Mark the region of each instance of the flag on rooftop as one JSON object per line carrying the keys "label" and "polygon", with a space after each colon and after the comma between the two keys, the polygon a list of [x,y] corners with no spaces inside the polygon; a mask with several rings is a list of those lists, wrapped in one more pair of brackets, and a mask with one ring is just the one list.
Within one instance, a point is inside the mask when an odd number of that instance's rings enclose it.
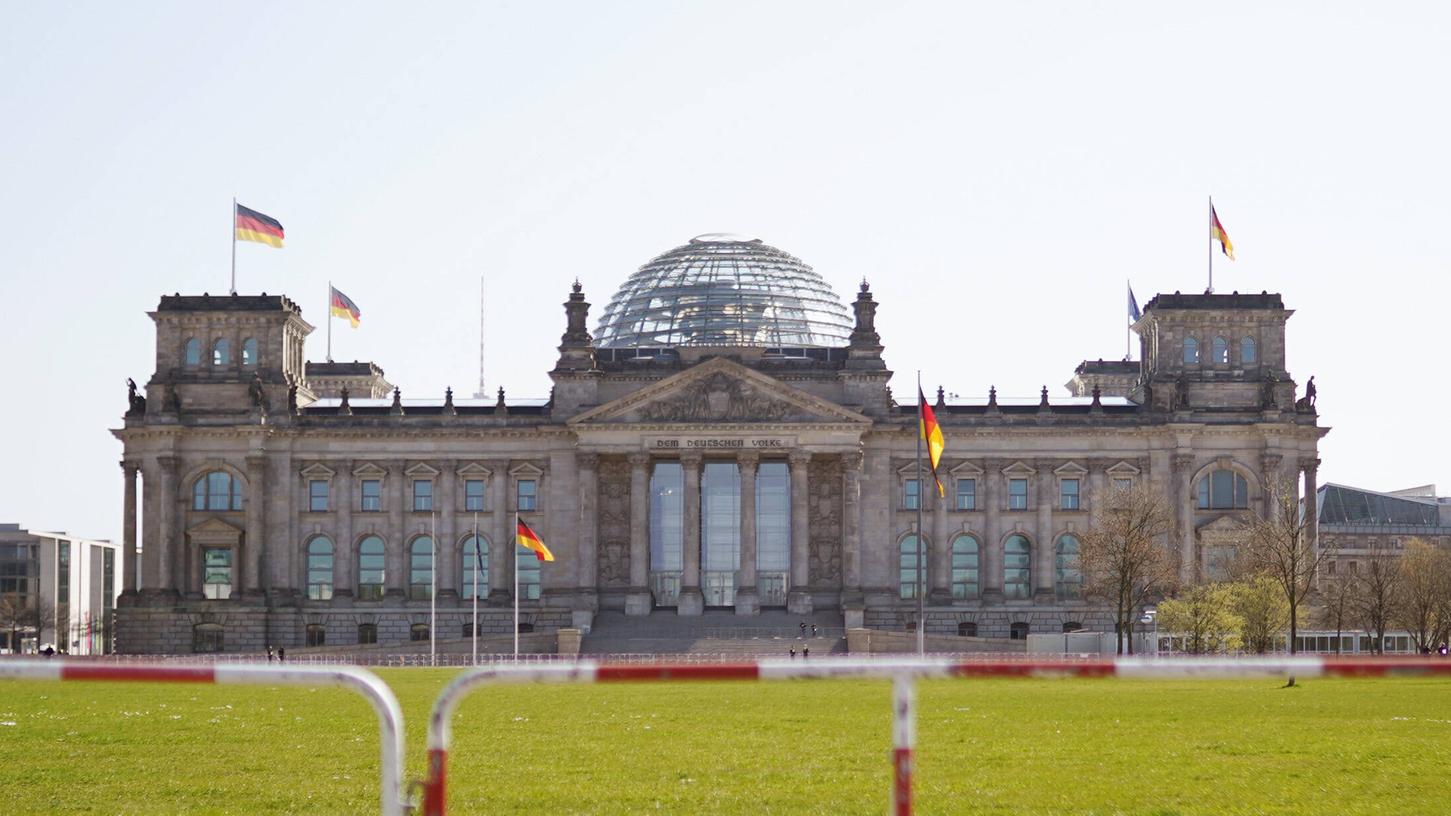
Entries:
{"label": "flag on rooftop", "polygon": [[1216,213],[1211,203],[1211,221],[1212,237],[1220,242],[1222,251],[1229,259],[1234,260],[1234,248]]}
{"label": "flag on rooftop", "polygon": [[264,243],[276,248],[283,248],[284,230],[280,222],[273,218],[239,204],[235,204],[235,237],[240,240]]}
{"label": "flag on rooftop", "polygon": [[1136,322],[1141,319],[1142,314],[1130,284],[1128,287],[1128,315],[1131,322]]}
{"label": "flag on rooftop", "polygon": [[533,551],[539,561],[555,561],[554,556],[541,539],[522,519],[517,519],[517,539],[518,545]]}
{"label": "flag on rooftop", "polygon": [[349,320],[352,328],[358,328],[361,312],[353,301],[334,287],[330,287],[331,291],[330,300],[330,315],[345,318]]}
{"label": "flag on rooftop", "polygon": [[945,496],[945,492],[937,472],[941,454],[945,447],[945,441],[932,409],[926,400],[925,395],[919,387],[919,426],[922,438],[926,442],[932,474],[940,497]]}

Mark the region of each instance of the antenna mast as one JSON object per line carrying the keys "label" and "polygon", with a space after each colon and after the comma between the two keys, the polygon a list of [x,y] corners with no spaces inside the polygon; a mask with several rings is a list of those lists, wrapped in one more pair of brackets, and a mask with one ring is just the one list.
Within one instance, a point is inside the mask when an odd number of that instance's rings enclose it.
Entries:
{"label": "antenna mast", "polygon": [[474,397],[476,399],[486,399],[487,395],[485,387],[484,365],[485,355],[484,328],[485,300],[484,278],[481,274],[480,279],[480,324],[479,347],[479,377],[478,390]]}

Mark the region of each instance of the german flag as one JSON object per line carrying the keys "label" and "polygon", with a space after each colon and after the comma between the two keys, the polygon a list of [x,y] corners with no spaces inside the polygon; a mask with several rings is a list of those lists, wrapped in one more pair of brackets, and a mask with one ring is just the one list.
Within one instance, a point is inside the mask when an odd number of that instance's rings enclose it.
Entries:
{"label": "german flag", "polygon": [[517,542],[519,546],[533,551],[540,562],[546,561],[551,562],[555,560],[553,555],[541,539],[521,518],[516,521],[517,527]]}
{"label": "german flag", "polygon": [[280,222],[271,217],[238,204],[235,207],[235,238],[240,240],[264,243],[276,248],[283,248],[284,230]]}
{"label": "german flag", "polygon": [[333,316],[347,318],[350,322],[352,328],[357,328],[360,320],[360,310],[352,300],[335,288],[330,287],[330,314]]}
{"label": "german flag", "polygon": [[1231,260],[1235,260],[1233,245],[1222,225],[1212,205],[1211,206],[1211,220],[1212,238],[1219,241],[1221,245],[1222,252]]}
{"label": "german flag", "polygon": [[940,498],[945,496],[944,488],[937,474],[941,454],[945,447],[945,440],[933,411],[919,386],[919,428],[922,438],[927,444],[931,469]]}

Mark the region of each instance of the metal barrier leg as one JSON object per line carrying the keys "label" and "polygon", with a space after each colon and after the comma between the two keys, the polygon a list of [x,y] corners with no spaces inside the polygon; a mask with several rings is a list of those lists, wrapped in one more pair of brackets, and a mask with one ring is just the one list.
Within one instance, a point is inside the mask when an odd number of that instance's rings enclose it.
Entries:
{"label": "metal barrier leg", "polygon": [[904,674],[893,678],[893,787],[891,816],[911,816],[913,809],[913,791],[914,751],[916,734],[915,709],[915,683],[912,677]]}

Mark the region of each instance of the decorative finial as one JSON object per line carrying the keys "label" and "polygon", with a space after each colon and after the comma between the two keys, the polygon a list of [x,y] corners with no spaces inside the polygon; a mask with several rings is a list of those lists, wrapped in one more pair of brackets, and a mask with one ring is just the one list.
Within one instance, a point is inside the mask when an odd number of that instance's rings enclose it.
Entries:
{"label": "decorative finial", "polygon": [[392,404],[390,408],[390,415],[402,415],[404,410],[401,404],[401,389],[395,386]]}
{"label": "decorative finial", "polygon": [[1092,401],[1091,406],[1095,408],[1101,407],[1101,389],[1096,383],[1092,390]]}
{"label": "decorative finial", "polygon": [[945,408],[945,392],[943,387],[940,384],[937,389],[935,408],[941,409]]}
{"label": "decorative finial", "polygon": [[582,287],[581,283],[577,277],[576,278],[573,283],[572,290],[575,293],[582,293]]}
{"label": "decorative finial", "polygon": [[443,409],[443,414],[450,416],[456,415],[457,413],[453,400],[453,392],[451,387],[446,387],[445,398]]}
{"label": "decorative finial", "polygon": [[505,399],[505,393],[504,388],[500,386],[497,393],[497,400],[495,408],[495,416],[507,414],[507,407]]}
{"label": "decorative finial", "polygon": [[860,286],[860,292],[866,293],[870,291],[868,282],[867,278],[863,275]]}
{"label": "decorative finial", "polygon": [[988,406],[991,407],[997,407],[998,403],[997,398],[997,392],[995,386],[990,386]]}
{"label": "decorative finial", "polygon": [[1040,407],[1048,407],[1049,403],[1048,389],[1045,384],[1041,390],[1040,403]]}
{"label": "decorative finial", "polygon": [[344,415],[351,415],[352,412],[349,401],[349,390],[344,386],[340,392],[340,402],[338,408],[338,413]]}

